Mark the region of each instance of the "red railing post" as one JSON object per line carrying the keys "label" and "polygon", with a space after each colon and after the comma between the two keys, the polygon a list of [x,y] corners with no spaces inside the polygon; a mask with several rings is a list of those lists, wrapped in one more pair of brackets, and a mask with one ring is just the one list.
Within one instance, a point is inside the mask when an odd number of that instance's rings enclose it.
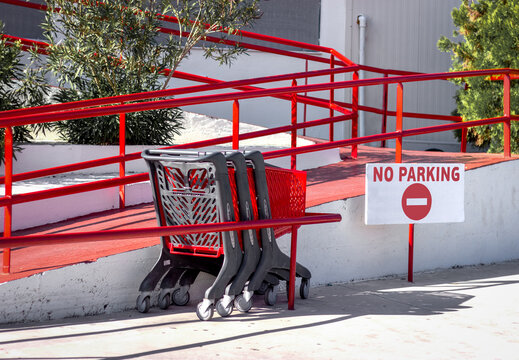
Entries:
{"label": "red railing post", "polygon": [[468,129],[467,128],[463,128],[462,130],[461,128],[461,139],[460,152],[464,153],[466,152],[467,144]]}
{"label": "red railing post", "polygon": [[[402,132],[403,128],[403,84],[398,82],[397,87],[397,93],[396,116],[396,132]],[[402,136],[396,137],[395,156],[395,163],[402,163],[402,148],[403,140]]]}
{"label": "red railing post", "polygon": [[[306,123],[307,119],[307,104],[305,101],[303,111],[303,123]],[[308,72],[308,59],[306,59],[305,62],[305,72]],[[308,85],[308,77],[305,77],[305,85]],[[306,128],[303,128],[303,136],[306,136]],[[306,91],[304,94],[305,98],[306,97],[308,93]]]}
{"label": "red railing post", "polygon": [[[460,152],[465,153],[466,151],[467,146],[468,128],[465,128],[461,129],[461,139]],[[465,82],[464,90],[467,91],[468,89],[469,88],[468,83]]]}
{"label": "red railing post", "polygon": [[[10,200],[12,196],[12,187],[13,165],[13,132],[12,127],[6,127],[4,137],[4,151],[5,185],[5,197]],[[10,203],[4,207],[4,237],[11,237],[12,219],[12,204]],[[9,275],[10,271],[11,249],[6,247],[3,251],[3,260],[2,273]]]}
{"label": "red railing post", "polygon": [[297,260],[296,262],[297,252],[297,226],[292,225],[292,236],[290,240],[290,268],[288,286],[288,310],[294,310],[295,293],[296,285],[296,266]]}
{"label": "red railing post", "polygon": [[[126,114],[122,112],[119,116],[119,155],[123,157],[125,156],[125,132]],[[119,208],[125,208],[125,185],[119,185]],[[125,177],[125,160],[124,158],[119,161],[119,177]]]}
{"label": "red railing post", "polygon": [[414,224],[409,224],[409,238],[408,259],[408,282],[413,282],[413,275],[414,269],[413,271],[414,255]]}
{"label": "red railing post", "polygon": [[[386,83],[384,84],[383,85],[383,112],[382,116],[381,133],[386,133],[387,129],[387,120],[388,100],[388,84]],[[386,147],[386,140],[382,140],[381,143],[381,147],[384,148]],[[388,77],[388,73],[384,73],[384,78]]]}
{"label": "red railing post", "polygon": [[[291,131],[291,147],[292,149],[297,147],[297,130],[295,127],[297,124],[297,94],[295,93],[291,95],[291,124],[293,127]],[[295,170],[296,168],[296,155],[291,155],[291,169]],[[292,82],[292,86],[297,86],[297,81],[294,79]]]}
{"label": "red railing post", "polygon": [[240,119],[239,108],[239,104],[238,100],[234,100],[233,103],[233,108],[232,135],[232,149],[234,150],[238,150],[239,148],[239,127]]}
{"label": "red railing post", "polygon": [[504,89],[503,98],[503,108],[504,116],[508,118],[503,122],[503,136],[504,156],[508,158],[511,157],[511,113],[510,90],[510,75],[505,73],[504,78],[503,91]]}
{"label": "red railing post", "polygon": [[[329,104],[330,106],[329,115],[331,119],[334,115],[334,109],[333,111],[332,106],[334,103],[334,89],[330,89],[329,98]],[[329,141],[334,141],[334,125],[332,122],[329,126]],[[335,66],[335,59],[334,54],[330,55],[330,69],[333,69]],[[330,83],[334,83],[335,79],[334,73],[330,74]]]}
{"label": "red railing post", "polygon": [[[351,138],[353,139],[358,137],[358,86],[352,88],[352,108],[353,116],[351,124],[352,124],[351,133]],[[357,157],[357,145],[352,145],[351,154],[351,158],[356,159]],[[358,72],[359,71],[355,71],[352,76],[352,80],[359,80]]]}

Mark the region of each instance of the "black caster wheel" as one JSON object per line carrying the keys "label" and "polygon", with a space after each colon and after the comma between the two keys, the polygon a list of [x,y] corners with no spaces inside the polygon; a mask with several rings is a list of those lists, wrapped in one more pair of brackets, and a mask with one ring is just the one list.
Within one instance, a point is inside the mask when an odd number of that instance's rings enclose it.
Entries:
{"label": "black caster wheel", "polygon": [[302,278],[299,290],[300,295],[301,299],[308,299],[309,295],[310,287],[310,279]]}
{"label": "black caster wheel", "polygon": [[214,313],[214,309],[213,305],[209,305],[206,309],[203,301],[197,305],[196,309],[196,313],[199,319],[203,321],[207,321],[211,319],[212,319]]}
{"label": "black caster wheel", "polygon": [[150,296],[148,295],[142,295],[142,294],[138,296],[136,303],[136,307],[138,311],[142,313],[146,313],[150,310],[151,304]]}
{"label": "black caster wheel", "polygon": [[161,293],[159,296],[158,302],[159,308],[163,310],[167,310],[171,303],[171,296],[169,292],[164,292],[166,293]]}
{"label": "black caster wheel", "polygon": [[264,296],[264,301],[266,305],[271,306],[275,305],[277,300],[277,295],[275,291],[274,292],[274,287],[271,286],[266,289]]}
{"label": "black caster wheel", "polygon": [[247,301],[245,299],[243,295],[241,294],[235,298],[234,304],[237,310],[244,313],[249,312],[252,307],[252,298]]}
{"label": "black caster wheel", "polygon": [[269,283],[264,281],[261,285],[259,289],[254,292],[259,295],[264,295],[265,293],[265,292],[269,286]]}
{"label": "black caster wheel", "polygon": [[226,306],[225,307],[224,303],[223,299],[219,299],[221,300],[218,300],[215,307],[218,314],[222,317],[226,317],[230,315],[232,313],[233,309],[233,303],[232,301]]}
{"label": "black caster wheel", "polygon": [[175,289],[172,294],[171,300],[173,304],[177,305],[178,306],[184,306],[188,303],[190,299],[190,295],[189,292],[182,293],[181,289]]}

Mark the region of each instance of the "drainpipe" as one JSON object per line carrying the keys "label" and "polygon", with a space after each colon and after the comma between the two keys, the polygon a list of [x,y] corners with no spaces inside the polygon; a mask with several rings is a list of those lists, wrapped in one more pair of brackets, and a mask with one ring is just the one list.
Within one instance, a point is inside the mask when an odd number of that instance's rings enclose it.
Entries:
{"label": "drainpipe", "polygon": [[[365,33],[367,24],[367,18],[363,14],[359,14],[357,18],[357,22],[359,26],[359,65],[365,65],[365,43],[366,37]],[[365,136],[365,116],[364,111],[358,111],[359,127],[359,136],[361,137]],[[365,87],[359,87],[358,94],[358,105],[364,105],[364,101]],[[364,79],[364,71],[360,69],[359,74],[359,79]]]}

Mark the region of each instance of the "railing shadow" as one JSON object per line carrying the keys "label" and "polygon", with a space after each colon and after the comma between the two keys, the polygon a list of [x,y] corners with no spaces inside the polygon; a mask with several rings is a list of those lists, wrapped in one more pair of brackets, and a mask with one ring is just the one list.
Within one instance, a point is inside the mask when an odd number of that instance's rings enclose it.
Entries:
{"label": "railing shadow", "polygon": [[[260,296],[256,296],[253,309],[247,315],[235,312],[226,318],[220,318],[217,314],[210,323],[199,321],[194,313],[194,300],[187,307],[174,307],[167,311],[155,310],[147,314],[142,314],[132,311],[106,316],[98,316],[55,321],[45,324],[33,324],[11,325],[0,328],[0,333],[27,330],[27,335],[11,341],[0,341],[0,347],[16,344],[24,344],[37,347],[38,342],[44,341],[80,339],[87,336],[99,336],[113,334],[124,336],[124,332],[159,329],[164,326],[177,327],[199,322],[202,328],[224,326],[229,323],[243,324],[247,323],[256,325],[259,330],[220,338],[211,338],[201,341],[195,335],[193,343],[176,343],[173,337],[167,347],[161,347],[157,342],[157,348],[136,353],[110,357],[99,357],[109,359],[127,359],[153,356],[239,340],[285,333],[302,329],[324,326],[366,316],[440,316],[445,313],[461,311],[472,308],[466,303],[475,297],[472,291],[492,287],[500,287],[518,284],[518,280],[505,280],[498,277],[518,274],[517,261],[514,266],[494,266],[489,273],[489,267],[483,267],[484,272],[479,271],[482,267],[472,267],[450,270],[448,278],[440,274],[420,274],[413,285],[397,278],[382,280],[314,287],[310,299],[296,301],[296,311],[286,310],[286,300],[283,293],[278,294],[278,304],[273,307],[265,307]],[[102,329],[76,333],[65,331],[57,335],[36,337],[30,336],[32,330],[47,330],[55,334],[55,327],[64,327],[85,324],[103,324]],[[271,321],[295,317],[301,319],[315,319],[317,314],[319,321],[306,321],[293,324],[284,321]],[[165,315],[165,321],[141,324],[138,319],[145,320]],[[132,326],[120,326],[123,321],[132,319]],[[39,359],[70,359],[65,357],[39,357]],[[269,327],[261,327],[261,321],[269,321]],[[271,327],[274,322],[279,327]],[[113,323],[112,328],[106,323]]]}

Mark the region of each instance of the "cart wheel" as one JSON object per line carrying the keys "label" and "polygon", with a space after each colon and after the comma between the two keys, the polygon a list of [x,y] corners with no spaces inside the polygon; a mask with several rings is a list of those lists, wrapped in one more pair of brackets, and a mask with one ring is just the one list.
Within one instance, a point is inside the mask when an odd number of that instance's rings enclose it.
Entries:
{"label": "cart wheel", "polygon": [[136,307],[139,312],[143,313],[147,313],[149,310],[151,306],[150,296],[146,295],[147,296],[139,295],[136,302]]}
{"label": "cart wheel", "polygon": [[166,311],[171,303],[171,297],[169,292],[167,292],[165,293],[160,295],[159,298],[158,302],[159,308]]}
{"label": "cart wheel", "polygon": [[269,284],[268,282],[263,281],[259,289],[254,292],[259,295],[264,295],[267,288],[268,288]]}
{"label": "cart wheel", "polygon": [[209,306],[205,309],[203,309],[204,305],[203,301],[197,305],[196,309],[196,313],[199,319],[203,321],[205,321],[209,320],[213,317],[214,311],[214,307],[211,305]]}
{"label": "cart wheel", "polygon": [[190,295],[189,292],[182,293],[180,288],[174,290],[172,294],[172,299],[171,297],[173,304],[174,304],[178,306],[184,306],[188,303],[190,299]]}
{"label": "cart wheel", "polygon": [[301,299],[308,299],[309,295],[310,287],[310,279],[304,278],[302,278],[299,290],[300,295]]}
{"label": "cart wheel", "polygon": [[247,301],[246,302],[242,293],[235,298],[234,304],[238,311],[245,313],[249,311],[252,307],[252,298]]}
{"label": "cart wheel", "polygon": [[289,297],[289,289],[290,283],[287,279],[285,288],[286,292],[286,296],[288,300]]}
{"label": "cart wheel", "polygon": [[274,287],[270,286],[269,286],[265,292],[264,297],[264,301],[266,305],[271,306],[275,305],[277,300],[277,295],[275,291],[274,292]]}
{"label": "cart wheel", "polygon": [[221,299],[217,301],[216,306],[216,310],[218,314],[222,317],[226,317],[230,315],[232,313],[233,309],[233,302],[231,301],[227,306],[226,308],[224,304],[223,303],[223,299]]}

